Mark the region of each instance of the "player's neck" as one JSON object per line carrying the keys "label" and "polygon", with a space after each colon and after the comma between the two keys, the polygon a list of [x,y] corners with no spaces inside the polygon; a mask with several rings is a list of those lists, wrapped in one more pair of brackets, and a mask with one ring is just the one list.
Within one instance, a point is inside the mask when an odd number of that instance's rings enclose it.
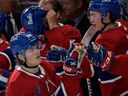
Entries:
{"label": "player's neck", "polygon": [[115,23],[111,23],[109,24],[108,24],[104,30],[105,31],[109,29],[112,29],[116,27],[118,25]]}
{"label": "player's neck", "polygon": [[28,68],[24,66],[22,66],[22,69],[33,74],[36,74],[39,70],[39,68],[38,67],[34,68]]}

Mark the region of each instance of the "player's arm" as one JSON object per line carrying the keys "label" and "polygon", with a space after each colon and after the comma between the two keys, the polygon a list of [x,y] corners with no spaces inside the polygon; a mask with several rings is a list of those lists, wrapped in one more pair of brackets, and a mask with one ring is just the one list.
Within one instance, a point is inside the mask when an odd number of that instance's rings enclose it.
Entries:
{"label": "player's arm", "polygon": [[53,48],[47,53],[46,58],[51,62],[63,62],[63,68],[66,74],[69,75],[75,76],[80,73],[80,74],[82,73],[83,75],[83,72],[86,76],[84,77],[88,77],[90,78],[93,74],[93,68],[91,63],[90,65],[90,62],[86,56],[85,58],[86,50],[83,44],[74,43],[72,42],[69,50],[67,50],[61,47],[56,46],[52,46]]}
{"label": "player's arm", "polygon": [[97,43],[92,42],[92,44],[91,42],[87,48],[87,56],[88,58],[93,64],[94,65],[101,68],[101,69],[105,71],[110,69],[111,67],[111,65],[113,61],[114,57],[114,53],[110,51],[108,51],[101,45],[95,44]]}
{"label": "player's arm", "polygon": [[15,60],[15,58],[9,48],[6,49],[2,52],[0,52],[0,85],[1,87],[5,87],[6,84],[11,71],[15,68],[15,63],[16,65]]}
{"label": "player's arm", "polygon": [[117,55],[116,57],[115,55],[113,62],[112,62],[110,70],[106,71],[109,72],[111,74],[118,74],[116,75],[122,76],[128,78],[128,70],[127,72],[128,64],[128,55]]}

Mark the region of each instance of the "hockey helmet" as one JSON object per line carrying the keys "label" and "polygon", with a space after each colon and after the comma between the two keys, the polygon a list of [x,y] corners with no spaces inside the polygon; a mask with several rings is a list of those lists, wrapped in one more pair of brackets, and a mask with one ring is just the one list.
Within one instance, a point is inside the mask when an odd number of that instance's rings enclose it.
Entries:
{"label": "hockey helmet", "polygon": [[27,32],[31,31],[33,33],[31,34],[38,35],[42,35],[44,25],[43,24],[43,17],[45,17],[48,11],[44,9],[37,6],[31,6],[27,8],[22,12],[21,17],[21,23],[23,27],[24,27]]}
{"label": "hockey helmet", "polygon": [[1,34],[5,26],[6,19],[4,13],[0,12],[0,32]]}
{"label": "hockey helmet", "polygon": [[19,33],[13,36],[10,41],[10,48],[11,50],[14,54],[15,56],[15,54],[20,52],[28,48],[38,44],[38,40],[37,39],[32,33],[28,32],[23,32]]}
{"label": "hockey helmet", "polygon": [[111,15],[111,20],[115,21],[117,19],[120,17],[120,10],[121,12],[120,6],[118,0],[91,0],[89,4],[89,8],[87,9],[100,12],[101,16],[104,16],[106,12],[109,12]]}

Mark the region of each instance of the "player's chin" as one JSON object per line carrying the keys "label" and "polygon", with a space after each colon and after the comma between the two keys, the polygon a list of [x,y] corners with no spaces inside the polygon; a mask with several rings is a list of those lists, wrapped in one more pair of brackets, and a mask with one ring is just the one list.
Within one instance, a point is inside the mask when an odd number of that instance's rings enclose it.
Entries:
{"label": "player's chin", "polygon": [[90,25],[95,26],[97,25],[93,23]]}
{"label": "player's chin", "polygon": [[102,29],[96,24],[92,24],[92,27],[93,25],[96,31],[100,31]]}
{"label": "player's chin", "polygon": [[35,61],[40,62],[40,64],[42,60],[41,56],[37,56],[36,58],[35,56]]}

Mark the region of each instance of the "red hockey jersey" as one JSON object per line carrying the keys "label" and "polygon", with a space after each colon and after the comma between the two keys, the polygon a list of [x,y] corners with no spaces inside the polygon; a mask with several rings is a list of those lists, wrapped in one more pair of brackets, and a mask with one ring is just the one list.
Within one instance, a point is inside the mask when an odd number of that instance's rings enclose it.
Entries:
{"label": "red hockey jersey", "polygon": [[[77,29],[69,25],[62,25],[64,26],[56,27],[44,33],[46,38],[45,39],[45,40],[40,42],[46,46],[42,49],[41,54],[43,56],[45,56],[50,49],[50,46],[53,45],[59,46],[65,48],[65,49],[69,49],[70,45],[70,40],[75,40],[75,42],[80,42],[82,37],[81,36],[80,31]],[[80,86],[80,82],[82,78],[85,78],[85,74],[83,74],[87,72],[83,72],[75,76],[70,76],[64,73],[63,67],[63,63],[61,62],[51,62],[52,64],[55,68],[57,73],[60,73],[58,74],[62,77],[61,79],[63,82],[62,87],[63,87],[62,89],[64,93],[64,96],[83,96],[83,94],[82,90]],[[89,70],[90,69],[90,65],[87,63],[89,66],[85,68],[84,65],[85,67],[84,63],[82,66],[82,70],[85,71]],[[86,62],[88,62],[87,60]],[[90,74],[91,76],[91,73]]]}
{"label": "red hockey jersey", "polygon": [[0,52],[7,48],[9,45],[9,44],[6,40],[4,36],[0,35]]}
{"label": "red hockey jersey", "polygon": [[[100,33],[96,38],[95,42],[102,45],[103,46],[108,50],[111,51],[113,51],[115,55],[122,54],[127,54],[128,48],[128,22],[125,21],[120,19],[120,20],[117,21],[118,26],[115,28],[106,30],[106,31]],[[104,75],[109,73],[103,72],[101,70],[102,75],[99,77],[102,78],[106,77],[106,78],[102,80],[103,79],[99,79],[101,88],[102,96],[119,96],[119,94],[124,93],[122,92],[126,93],[128,86],[126,89],[127,84],[126,82],[127,78],[126,77],[124,81],[124,77],[120,74],[120,75],[116,73],[116,74],[114,73],[114,77],[113,78],[113,74],[106,75]],[[123,70],[123,64],[127,65],[127,60],[123,59],[124,56],[119,57],[121,62],[118,62],[115,61],[119,61],[115,59],[114,62],[115,62],[114,65],[112,66],[111,66],[111,70],[108,72],[115,72],[116,68],[118,71],[118,73],[121,73],[120,70],[120,69],[125,73],[127,74],[127,70]],[[119,63],[120,68],[114,67],[113,67],[115,64],[116,66],[116,62],[117,64],[117,67]],[[95,70],[95,73],[99,73],[99,74],[101,73],[97,70]],[[107,82],[105,81],[111,81],[109,82],[105,83]],[[93,68],[96,69],[98,68]],[[107,65],[106,67],[108,67]],[[122,94],[121,96],[123,96]]]}
{"label": "red hockey jersey", "polygon": [[112,62],[111,66],[107,66],[105,67],[109,67],[111,68],[107,71],[103,71],[103,69],[101,70],[100,68],[96,68],[96,65],[94,68],[94,73],[97,75],[101,90],[102,96],[127,96],[128,94],[128,70],[127,72],[128,64],[128,56],[126,55],[117,55],[119,56],[115,56],[113,63]]}
{"label": "red hockey jersey", "polygon": [[111,29],[109,29],[105,31],[100,33],[96,39],[95,42],[98,42],[96,43],[100,44],[106,48],[107,50],[112,51],[116,54],[126,54],[126,53],[128,50],[128,22],[126,22],[122,20],[118,20],[117,23],[118,21],[118,27]]}
{"label": "red hockey jersey", "polygon": [[93,66],[90,64],[89,60],[85,57],[82,63],[81,67],[81,71],[77,74],[72,76],[73,75],[69,75],[65,73],[59,74],[62,76],[62,80],[64,84],[65,89],[67,93],[68,94],[64,96],[83,96],[83,94],[82,90],[80,86],[80,82],[82,78],[89,78],[93,76],[94,74]]}
{"label": "red hockey jersey", "polygon": [[[70,40],[76,40],[74,41],[79,42],[81,41],[81,37],[80,33],[77,29],[73,27],[68,25],[64,25],[64,26],[53,28],[53,29],[46,32],[45,31],[46,41],[44,41],[46,45],[44,49],[41,52],[42,56],[45,56],[48,51],[50,50],[50,46],[52,45],[56,45],[62,47],[66,49],[69,49],[70,45]],[[64,73],[63,68],[63,63],[61,62],[51,62],[56,69],[56,72],[60,74],[59,75],[62,77],[63,85],[64,83],[63,88],[64,89],[62,89],[65,94],[63,95],[66,96],[83,96],[83,94],[82,90],[80,86],[81,79],[82,79],[83,77],[84,79],[86,74],[83,74],[87,72],[83,72],[75,76],[70,76]],[[85,66],[83,63],[82,67],[82,71],[86,71],[90,69],[90,66],[87,62],[89,61],[86,61],[86,62],[89,66],[87,67],[83,67]],[[90,72],[89,77],[91,74]]]}
{"label": "red hockey jersey", "polygon": [[35,75],[22,69],[22,66],[21,66],[14,70],[14,71],[10,77],[8,81],[6,91],[5,96],[54,96],[56,90],[60,83],[60,77],[55,74],[55,70],[53,66],[45,60],[43,60],[41,64],[40,66],[39,64],[39,68],[41,72],[41,74],[39,75]]}

